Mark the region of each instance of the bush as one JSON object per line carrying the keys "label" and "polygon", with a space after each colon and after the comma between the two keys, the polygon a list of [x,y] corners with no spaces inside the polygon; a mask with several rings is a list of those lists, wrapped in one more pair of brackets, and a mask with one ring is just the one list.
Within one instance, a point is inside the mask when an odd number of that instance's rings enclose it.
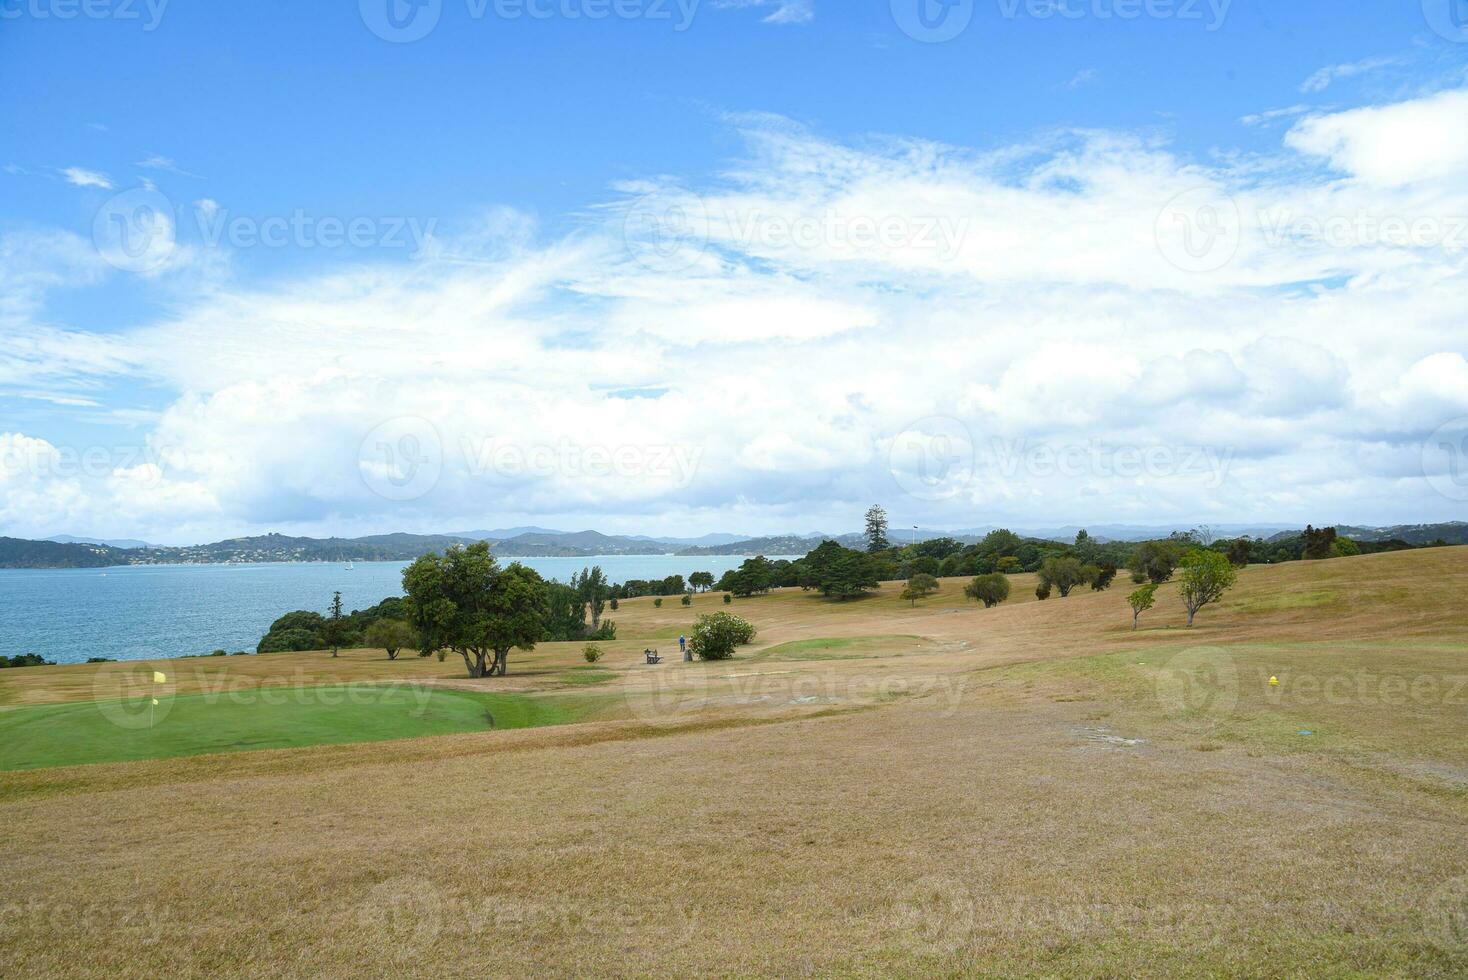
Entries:
{"label": "bush", "polygon": [[610,641],[616,639],[617,629],[616,623],[612,620],[608,619],[602,622],[590,639],[601,641]]}
{"label": "bush", "polygon": [[680,600],[681,604],[685,607],[691,606],[691,596],[685,593]]}
{"label": "bush", "polygon": [[689,648],[695,657],[704,660],[724,660],[732,658],[736,647],[752,642],[756,634],[756,628],[746,620],[728,613],[721,612],[700,616],[693,628],[689,640]]}
{"label": "bush", "polygon": [[604,654],[600,647],[593,643],[588,643],[583,648],[582,655],[586,662],[590,664],[595,664],[603,658]]}
{"label": "bush", "polygon": [[661,608],[663,603],[662,597],[658,597],[654,599],[654,604],[655,608]]}
{"label": "bush", "polygon": [[1051,597],[1051,587],[1049,583],[1043,581],[1036,587],[1035,594],[1037,599],[1042,601],[1047,600]]}
{"label": "bush", "polygon": [[86,664],[94,664],[116,662],[115,658],[101,657],[91,657],[86,660]]}
{"label": "bush", "polygon": [[726,606],[732,604],[733,598],[731,593],[725,593],[723,597],[723,601]]}
{"label": "bush", "polygon": [[228,656],[227,650],[220,649],[216,649],[209,655],[212,657],[223,657]]}
{"label": "bush", "polygon": [[619,601],[617,597],[612,597],[609,601],[609,605],[611,610],[615,612],[619,609]]}
{"label": "bush", "polygon": [[1009,579],[1002,574],[994,573],[977,576],[970,585],[965,588],[965,595],[969,598],[982,602],[986,608],[992,608],[1009,599],[1011,587]]}
{"label": "bush", "polygon": [[56,665],[54,661],[50,661],[34,653],[27,653],[8,657],[0,655],[0,668],[14,668],[36,666]]}

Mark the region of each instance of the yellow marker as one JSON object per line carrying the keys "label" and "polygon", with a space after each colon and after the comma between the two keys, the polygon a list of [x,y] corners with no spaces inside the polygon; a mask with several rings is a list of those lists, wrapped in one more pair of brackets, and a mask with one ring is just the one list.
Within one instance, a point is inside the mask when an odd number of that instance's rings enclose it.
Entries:
{"label": "yellow marker", "polygon": [[1269,682],[1271,686],[1278,686],[1279,682],[1277,676],[1271,676]]}
{"label": "yellow marker", "polygon": [[159,703],[158,699],[154,698],[156,699],[152,699],[152,705],[156,707]]}
{"label": "yellow marker", "polygon": [[156,684],[166,683],[167,679],[165,674],[161,672],[155,671],[153,674],[153,682]]}

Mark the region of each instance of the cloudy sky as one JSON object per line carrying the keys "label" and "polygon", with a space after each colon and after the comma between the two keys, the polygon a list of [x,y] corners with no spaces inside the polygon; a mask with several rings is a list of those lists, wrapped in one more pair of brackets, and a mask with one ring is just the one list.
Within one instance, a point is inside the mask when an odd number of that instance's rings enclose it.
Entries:
{"label": "cloudy sky", "polygon": [[0,80],[10,93],[0,119],[0,534],[130,536],[173,544],[269,530],[304,533],[457,530],[518,524],[669,534],[853,530],[869,503],[885,503],[896,525],[1291,522],[1383,524],[1468,518],[1468,12],[1431,0],[1347,13],[1323,0],[985,2],[781,0],[448,0],[219,5],[107,0],[84,15],[59,0],[0,5]]}

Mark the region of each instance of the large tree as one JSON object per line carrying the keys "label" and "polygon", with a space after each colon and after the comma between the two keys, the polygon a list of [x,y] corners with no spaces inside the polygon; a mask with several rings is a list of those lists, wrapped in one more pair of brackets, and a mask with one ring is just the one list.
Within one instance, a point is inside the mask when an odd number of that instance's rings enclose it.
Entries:
{"label": "large tree", "polygon": [[827,540],[802,560],[801,587],[819,589],[823,595],[844,600],[861,596],[867,591],[877,588],[879,583],[871,557],[864,553],[844,548],[836,542]]}
{"label": "large tree", "polygon": [[1073,588],[1087,581],[1087,572],[1078,559],[1067,557],[1053,557],[1045,560],[1040,571],[1040,581],[1053,587],[1059,592],[1062,598],[1068,597]]}
{"label": "large tree", "polygon": [[865,514],[865,535],[867,543],[867,552],[872,553],[887,550],[890,546],[887,535],[888,531],[888,520],[885,510],[879,505],[874,505]]}
{"label": "large tree", "polygon": [[1184,545],[1179,541],[1171,539],[1141,542],[1133,553],[1129,566],[1133,573],[1155,584],[1162,584],[1171,578],[1185,550]]}
{"label": "large tree", "polygon": [[711,572],[705,571],[698,571],[690,574],[688,578],[689,585],[698,591],[707,591],[713,587],[715,581]]}
{"label": "large tree", "polygon": [[341,647],[347,645],[351,638],[349,622],[344,615],[340,591],[334,593],[329,612],[322,629],[321,636],[324,643],[331,651],[332,658],[336,658]]}
{"label": "large tree", "polygon": [[411,622],[421,637],[422,651],[455,651],[462,656],[470,677],[505,676],[510,649],[532,650],[541,637],[547,614],[547,584],[537,572],[518,563],[501,568],[484,541],[467,546],[451,546],[443,555],[424,555],[403,571],[403,583]]}
{"label": "large tree", "polygon": [[1219,600],[1227,589],[1233,586],[1237,579],[1238,571],[1225,556],[1215,551],[1200,549],[1189,552],[1183,559],[1180,566],[1181,593],[1188,611],[1187,626],[1192,627],[1197,612],[1205,606]]}
{"label": "large tree", "polygon": [[593,566],[572,577],[572,586],[577,592],[580,600],[590,611],[592,631],[599,629],[602,613],[610,592],[605,574],[599,566]]}

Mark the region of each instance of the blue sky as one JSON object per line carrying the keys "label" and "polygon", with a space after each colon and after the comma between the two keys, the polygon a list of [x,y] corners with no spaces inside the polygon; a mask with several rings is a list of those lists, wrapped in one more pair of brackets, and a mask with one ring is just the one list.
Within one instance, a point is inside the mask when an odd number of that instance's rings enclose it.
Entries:
{"label": "blue sky", "polygon": [[[1451,230],[1466,176],[1454,141],[1468,57],[1462,0],[1353,5],[1321,2],[959,2],[947,16],[972,19],[952,40],[931,44],[908,35],[916,2],[620,0],[633,16],[593,18],[599,0],[538,2],[543,17],[499,15],[523,4],[440,0],[427,36],[399,44],[373,33],[389,1],[227,4],[90,0],[0,0],[0,249],[9,353],[0,355],[0,436],[62,461],[11,468],[0,503],[0,531],[196,537],[269,528],[377,530],[514,522],[518,518],[670,533],[848,525],[847,511],[889,495],[917,521],[952,524],[1160,519],[1375,521],[1462,517],[1456,482],[1436,491],[1420,446],[1468,412],[1448,395],[1409,412],[1406,393],[1455,386],[1467,331],[1450,327],[1463,252]],[[1173,282],[1098,267],[1195,185],[1244,205],[1246,236],[1283,200],[1293,222],[1305,207],[1438,222],[1434,240],[1405,250],[1354,240],[1328,257],[1280,243]],[[1023,336],[1050,340],[1026,397],[1050,384],[1042,366],[1099,365],[1087,343],[1129,353],[1108,400],[1024,413],[1012,392],[1028,371],[1020,355],[952,357],[966,341],[994,351]],[[700,228],[694,261],[627,266],[625,210],[648,196],[677,210],[716,204],[723,232]],[[361,493],[364,438],[386,423],[398,445],[424,419],[438,476],[419,495]],[[130,190],[167,203],[169,251],[146,269],[107,260],[97,223]],[[1390,370],[1340,313],[1410,270],[1413,309],[1380,302],[1415,323]],[[937,493],[893,459],[942,427],[956,419],[972,479]],[[582,469],[587,415],[624,427],[596,445],[698,458],[675,474],[646,461],[605,475]],[[1210,414],[1175,432],[1150,432],[1131,412],[1168,413],[1185,392],[1136,398],[1160,371],[1218,399]],[[906,220],[909,238],[879,252],[831,239],[830,216]],[[529,415],[521,453],[550,445],[545,466],[465,465],[463,444],[503,441]],[[1272,375],[1320,350],[1314,384],[1345,392],[1333,402],[1275,394]],[[1178,459],[1205,448],[1232,460],[1230,480],[1188,484]],[[801,406],[776,397],[823,363],[848,379]],[[919,262],[927,222],[956,215],[947,265]],[[1116,447],[1149,448],[1174,461],[1145,473],[1114,464]],[[766,234],[821,223],[820,242],[793,255]],[[1060,477],[1035,461],[1035,445],[1088,461]],[[1382,137],[1434,166],[1365,158]],[[357,244],[323,244],[323,221],[362,224]],[[1298,305],[1290,323],[1268,323],[1257,311],[1282,299]],[[257,241],[263,225],[296,219],[278,247]],[[1052,219],[1067,231],[1035,249],[1024,238]],[[1165,337],[1147,320],[1167,313],[1190,325]],[[373,321],[398,310],[430,334]],[[743,371],[734,395],[703,380]],[[100,447],[112,467],[65,461]],[[1002,256],[1022,256],[1023,268],[993,270]],[[918,382],[888,384],[884,363]]]}

